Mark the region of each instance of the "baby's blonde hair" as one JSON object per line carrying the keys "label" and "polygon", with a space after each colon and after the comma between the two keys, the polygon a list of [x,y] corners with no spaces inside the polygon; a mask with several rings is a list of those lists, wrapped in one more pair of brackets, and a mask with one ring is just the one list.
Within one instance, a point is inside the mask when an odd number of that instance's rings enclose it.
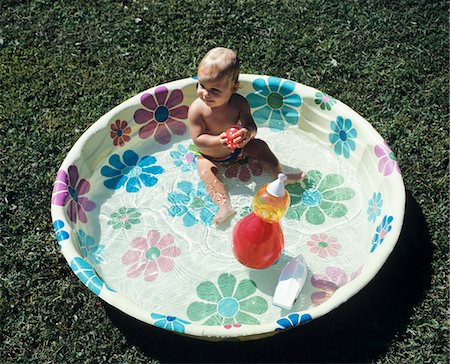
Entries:
{"label": "baby's blonde hair", "polygon": [[235,52],[231,49],[220,47],[209,50],[201,61],[198,67],[198,74],[200,81],[213,81],[225,78],[233,82],[238,82],[240,67],[239,60]]}

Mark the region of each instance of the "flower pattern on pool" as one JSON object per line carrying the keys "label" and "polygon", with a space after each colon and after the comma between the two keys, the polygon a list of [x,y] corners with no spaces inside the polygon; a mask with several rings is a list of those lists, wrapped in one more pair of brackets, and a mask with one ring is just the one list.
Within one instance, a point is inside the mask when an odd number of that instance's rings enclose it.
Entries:
{"label": "flower pattern on pool", "polygon": [[102,280],[97,276],[92,266],[87,262],[83,259],[79,257],[75,257],[70,263],[70,266],[74,272],[83,283],[93,292],[97,295],[99,295],[102,289],[104,284]]}
{"label": "flower pattern on pool", "polygon": [[60,206],[67,206],[67,213],[71,221],[75,223],[79,220],[80,222],[85,223],[88,221],[86,213],[95,209],[96,204],[90,200],[85,195],[90,191],[90,183],[84,179],[78,181],[79,177],[78,169],[74,164],[68,167],[68,173],[61,169],[57,174],[56,181],[55,180],[52,196],[52,204]]}
{"label": "flower pattern on pool", "polygon": [[278,323],[281,327],[274,330],[277,331],[288,329],[302,324],[303,324],[312,320],[312,318],[310,314],[304,314],[300,317],[301,316],[297,313],[293,313],[295,314],[291,314],[286,317],[277,320],[277,325]]}
{"label": "flower pattern on pool", "polygon": [[316,92],[315,95],[315,103],[323,110],[325,110],[330,111],[332,108],[337,102],[334,98],[324,93],[320,92]]}
{"label": "flower pattern on pool", "polygon": [[146,139],[154,135],[155,140],[161,144],[166,144],[170,142],[172,134],[179,135],[183,135],[187,129],[185,122],[183,120],[187,118],[189,106],[184,105],[180,105],[183,100],[183,91],[176,89],[170,92],[166,86],[160,86],[155,89],[154,94],[144,93],[141,97],[140,101],[144,107],[137,110],[134,115],[134,120],[139,124],[146,124],[139,129],[139,137]]}
{"label": "flower pattern on pool", "polygon": [[238,177],[240,181],[246,182],[250,180],[251,176],[259,176],[262,174],[263,170],[260,164],[255,160],[247,157],[241,160],[236,163],[231,164],[225,171],[225,176],[229,178]]}
{"label": "flower pattern on pool", "polygon": [[128,150],[123,153],[122,160],[118,154],[113,154],[109,159],[109,166],[103,166],[101,169],[101,176],[108,178],[104,181],[104,185],[109,189],[116,190],[125,186],[127,192],[133,193],[139,191],[143,186],[148,187],[154,186],[159,181],[154,175],[162,174],[164,170],[160,165],[153,165],[157,162],[155,157],[151,155],[145,156],[139,160],[138,154],[131,150]]}
{"label": "flower pattern on pool", "polygon": [[218,207],[211,199],[203,182],[199,182],[197,189],[195,189],[193,183],[186,181],[182,181],[177,184],[177,188],[182,192],[170,192],[168,196],[168,201],[172,204],[168,212],[171,217],[183,217],[183,222],[184,226],[189,227],[198,223],[199,221],[205,225],[211,225],[214,217],[217,213]]}
{"label": "flower pattern on pool", "polygon": [[324,258],[330,256],[334,257],[338,255],[338,251],[341,247],[341,245],[337,243],[337,239],[336,238],[323,233],[317,234],[313,234],[307,244],[310,248],[310,252],[313,254],[317,254],[319,257]]}
{"label": "flower pattern on pool", "polygon": [[121,207],[118,211],[111,214],[107,225],[111,225],[113,229],[118,230],[122,229],[129,230],[132,226],[140,223],[141,222],[139,218],[141,215],[136,208],[131,208]]}
{"label": "flower pattern on pool", "polygon": [[77,233],[77,237],[80,245],[83,257],[91,261],[91,263],[102,264],[104,261],[102,254],[105,247],[104,245],[98,244],[92,236],[88,235],[81,229]]}
{"label": "flower pattern on pool", "polygon": [[367,210],[368,220],[370,222],[374,223],[378,217],[379,216],[381,215],[381,207],[383,206],[383,202],[382,197],[380,192],[377,193],[375,192],[372,197],[369,201],[369,206]]}
{"label": "flower pattern on pool", "polygon": [[355,195],[355,191],[348,187],[339,187],[344,183],[344,179],[341,175],[335,174],[331,174],[323,176],[321,172],[316,170],[312,170],[307,173],[307,177],[302,181],[294,184],[287,185],[286,188],[290,194],[291,198],[291,205],[286,214],[286,218],[300,220],[304,214],[308,223],[315,225],[319,225],[325,222],[327,216],[331,218],[339,218],[345,216],[347,212],[347,207],[341,202],[351,200]]}
{"label": "flower pattern on pool", "polygon": [[260,321],[254,315],[260,315],[266,312],[268,308],[268,303],[264,298],[255,295],[257,288],[255,282],[249,279],[241,280],[238,285],[234,275],[225,273],[219,276],[217,285],[210,281],[202,282],[197,288],[197,295],[203,301],[191,303],[187,310],[187,315],[190,320],[195,321],[203,321],[202,325],[220,325],[220,326],[232,324],[260,324]]}
{"label": "flower pattern on pool", "polygon": [[68,239],[69,238],[69,234],[67,231],[63,230],[65,226],[64,222],[61,220],[56,220],[55,222],[54,220],[53,226],[57,240],[60,246],[61,246],[61,242]]}
{"label": "flower pattern on pool", "polygon": [[338,116],[336,120],[331,122],[330,125],[332,131],[329,135],[329,139],[330,143],[334,145],[334,151],[338,156],[343,155],[347,160],[349,157],[352,150],[353,152],[356,148],[356,144],[354,140],[357,136],[357,131],[352,125],[352,121],[348,118],[344,120],[342,116]]}
{"label": "flower pattern on pool", "polygon": [[174,316],[167,316],[155,313],[151,313],[151,317],[155,320],[154,325],[161,328],[181,333],[185,333],[185,325],[187,325],[191,323],[187,321]]}
{"label": "flower pattern on pool", "polygon": [[131,132],[131,128],[128,125],[127,121],[118,119],[113,123],[110,126],[111,131],[110,132],[110,137],[112,138],[114,147],[115,146],[119,146],[121,147],[125,145],[125,143],[131,140],[130,136]]}
{"label": "flower pattern on pool", "polygon": [[177,146],[177,150],[170,152],[170,156],[173,158],[175,166],[181,169],[182,172],[190,172],[196,170],[196,160],[198,155],[193,151],[188,149],[181,144]]}
{"label": "flower pattern on pool", "polygon": [[241,217],[243,217],[251,213],[252,211],[252,207],[250,206],[243,206],[239,215]]}
{"label": "flower pattern on pool", "polygon": [[394,154],[391,149],[385,141],[383,144],[376,145],[374,150],[377,157],[380,159],[378,165],[378,171],[385,176],[391,175],[395,169],[399,173],[401,173],[399,165],[397,160]]}
{"label": "flower pattern on pool", "polygon": [[295,83],[291,81],[286,80],[276,77],[269,77],[268,79],[258,78],[253,81],[253,87],[256,92],[247,95],[247,99],[252,109],[254,109],[252,114],[255,121],[258,125],[263,125],[268,124],[269,128],[274,131],[280,131],[285,129],[286,125],[296,125],[298,121],[299,115],[296,109],[302,104],[302,100],[300,96],[295,93]]}
{"label": "flower pattern on pool", "polygon": [[378,246],[382,244],[387,234],[391,231],[392,227],[392,225],[391,224],[395,217],[386,215],[383,218],[381,223],[377,226],[376,231],[372,240],[372,242],[371,253],[375,251],[376,250]]}
{"label": "flower pattern on pool", "polygon": [[127,276],[130,278],[135,278],[143,274],[144,280],[148,282],[155,281],[159,275],[159,272],[167,273],[173,270],[175,263],[174,258],[181,254],[180,249],[174,245],[174,238],[171,234],[167,234],[162,237],[158,231],[154,230],[150,230],[146,237],[138,237],[132,240],[131,244],[132,248],[125,253],[122,258],[122,264],[132,266],[128,269]]}
{"label": "flower pattern on pool", "polygon": [[349,282],[355,279],[361,273],[362,267],[356,271],[351,274],[350,279],[347,275],[347,273],[338,267],[330,267],[325,268],[325,274],[316,274],[312,276],[311,280],[312,286],[321,290],[322,291],[314,292],[311,296],[311,300],[314,305],[317,306],[323,303],[329,299],[334,293],[337,289],[345,285]]}

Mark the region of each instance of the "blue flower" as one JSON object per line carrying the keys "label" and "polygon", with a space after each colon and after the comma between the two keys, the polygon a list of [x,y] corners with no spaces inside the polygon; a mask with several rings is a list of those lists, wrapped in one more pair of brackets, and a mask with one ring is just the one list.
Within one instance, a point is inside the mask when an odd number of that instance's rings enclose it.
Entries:
{"label": "blue flower", "polygon": [[330,125],[333,132],[329,134],[329,140],[334,146],[334,150],[337,155],[341,155],[343,154],[345,158],[349,158],[350,152],[356,150],[356,144],[352,139],[357,138],[357,133],[356,129],[352,127],[352,122],[349,118],[344,120],[342,116],[338,116],[336,121],[332,121]]}
{"label": "blue flower", "polygon": [[291,328],[305,323],[312,320],[312,318],[310,314],[303,314],[300,319],[300,314],[294,313],[296,314],[291,314],[286,318],[287,317],[278,320],[277,323],[282,327],[275,329],[275,331],[279,331]]}
{"label": "blue flower", "polygon": [[169,215],[173,217],[178,216],[183,216],[183,223],[187,228],[195,224],[200,220],[205,225],[211,225],[214,217],[218,210],[218,206],[213,203],[206,190],[204,183],[200,182],[197,189],[195,190],[192,183],[186,181],[182,181],[177,184],[178,189],[180,189],[182,193],[172,192],[168,194],[168,201],[173,204],[169,209]]}
{"label": "blue flower", "polygon": [[180,144],[178,146],[176,151],[172,151],[170,152],[170,156],[174,159],[174,163],[177,167],[181,167],[182,172],[187,172],[195,170],[196,166],[195,161],[196,163],[197,156],[196,154],[189,150],[184,146]]}
{"label": "blue flower", "polygon": [[247,95],[247,99],[252,109],[256,109],[253,113],[253,118],[257,124],[262,125],[268,123],[270,129],[276,131],[280,131],[285,129],[285,124],[297,125],[299,116],[298,111],[293,108],[301,106],[302,101],[301,97],[295,93],[295,82],[284,80],[277,77],[269,77],[267,81],[261,78],[254,80],[253,85],[256,92]]}
{"label": "blue flower", "polygon": [[55,222],[54,220],[53,226],[56,236],[58,242],[61,247],[61,242],[68,239],[69,237],[69,233],[63,229],[65,225],[63,221],[61,220],[56,220]]}
{"label": "blue flower", "polygon": [[152,312],[151,317],[155,320],[154,325],[161,328],[182,333],[186,332],[185,331],[185,325],[190,324],[190,322],[181,319],[173,316],[167,316],[159,314],[153,313]]}
{"label": "blue flower", "polygon": [[92,236],[88,235],[82,230],[80,229],[77,234],[80,245],[82,252],[83,257],[90,259],[94,263],[100,264],[104,262],[104,259],[102,255],[102,252],[105,247],[104,245],[99,245]]}
{"label": "blue flower", "polygon": [[374,193],[372,197],[369,201],[369,207],[367,211],[368,217],[368,221],[373,223],[375,222],[377,217],[381,215],[381,208],[383,204],[383,202],[380,191],[379,193]]}
{"label": "blue flower", "polygon": [[377,226],[376,231],[373,238],[372,243],[371,253],[375,251],[378,246],[382,244],[386,236],[390,231],[392,228],[391,223],[394,219],[393,216],[389,216],[385,215],[383,218],[381,223]]}
{"label": "blue flower", "polygon": [[156,161],[155,156],[146,156],[139,160],[139,156],[132,150],[128,150],[123,153],[123,162],[118,154],[113,154],[109,159],[110,166],[106,166],[102,167],[101,172],[102,176],[110,178],[104,181],[105,186],[110,189],[116,190],[126,185],[126,192],[138,192],[143,186],[150,187],[154,186],[158,180],[154,175],[160,174],[163,172],[163,168],[157,165],[153,165]]}
{"label": "blue flower", "polygon": [[96,274],[92,266],[83,259],[79,257],[76,257],[71,261],[70,266],[74,272],[83,283],[93,292],[97,295],[99,295],[104,284],[100,278]]}

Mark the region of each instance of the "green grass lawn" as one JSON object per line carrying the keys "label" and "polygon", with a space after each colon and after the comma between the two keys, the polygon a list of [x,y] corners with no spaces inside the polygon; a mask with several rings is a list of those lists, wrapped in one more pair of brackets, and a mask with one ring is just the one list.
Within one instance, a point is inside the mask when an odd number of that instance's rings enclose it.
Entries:
{"label": "green grass lawn", "polygon": [[[445,363],[449,362],[448,293],[448,176],[448,81],[448,3],[441,1],[338,1],[334,0],[298,1],[144,1],[54,1],[46,0],[24,1],[1,0],[0,5],[0,244],[0,362],[5,363],[128,363],[169,362],[365,362],[388,363]],[[60,252],[53,233],[50,212],[50,197],[57,170],[73,144],[91,124],[113,107],[136,94],[158,84],[195,75],[197,62],[207,50],[218,45],[237,49],[241,59],[243,73],[267,74],[291,79],[319,89],[344,102],[367,119],[388,142],[398,158],[408,194],[408,203],[404,229],[398,245],[379,275],[360,293],[335,311],[304,326],[262,341],[243,343],[210,343],[178,337],[124,318],[84,287],[71,270]]]}

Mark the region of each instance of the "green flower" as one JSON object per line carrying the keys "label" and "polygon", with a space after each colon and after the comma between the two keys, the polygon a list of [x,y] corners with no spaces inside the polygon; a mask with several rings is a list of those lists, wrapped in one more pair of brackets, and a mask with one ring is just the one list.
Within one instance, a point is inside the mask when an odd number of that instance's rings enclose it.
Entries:
{"label": "green flower", "polygon": [[140,223],[139,217],[142,215],[134,208],[128,208],[122,207],[116,213],[111,214],[110,219],[108,222],[108,225],[112,225],[113,229],[131,229],[132,225]]}
{"label": "green flower", "polygon": [[244,206],[241,211],[240,216],[243,217],[251,213],[252,211],[251,207],[249,206]]}
{"label": "green flower", "polygon": [[257,286],[251,279],[244,279],[236,286],[236,279],[232,274],[223,273],[218,279],[218,288],[213,282],[209,281],[202,282],[197,288],[197,295],[204,302],[194,302],[190,304],[187,310],[187,315],[191,321],[197,321],[204,320],[203,325],[247,324],[261,324],[252,314],[260,315],[267,311],[268,307],[267,301],[263,298],[258,296],[251,296],[256,292]]}
{"label": "green flower", "polygon": [[194,155],[198,155],[197,156],[201,155],[201,154],[196,145],[194,144],[190,144],[188,148],[188,150],[194,153]]}
{"label": "green flower", "polygon": [[333,105],[335,105],[337,102],[334,98],[328,95],[321,92],[316,92],[315,94],[316,100],[315,98],[315,103],[320,106],[321,109],[330,111]]}
{"label": "green flower", "polygon": [[345,216],[347,212],[347,207],[341,202],[352,199],[355,195],[355,191],[348,187],[338,187],[343,184],[344,179],[341,175],[333,174],[322,176],[322,173],[316,170],[308,171],[307,177],[302,181],[298,183],[287,185],[286,188],[289,192],[291,197],[291,206],[285,216],[289,219],[295,219],[300,220],[305,213],[306,215],[306,220],[313,225],[319,225],[324,223],[326,218],[325,215],[332,218],[339,218]]}

